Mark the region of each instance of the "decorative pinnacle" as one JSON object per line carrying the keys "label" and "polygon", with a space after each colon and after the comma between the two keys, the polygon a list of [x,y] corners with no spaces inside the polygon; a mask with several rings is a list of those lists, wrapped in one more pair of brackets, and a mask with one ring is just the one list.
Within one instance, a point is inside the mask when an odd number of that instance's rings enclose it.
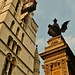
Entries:
{"label": "decorative pinnacle", "polygon": [[56,18],[53,20],[54,24],[58,23],[57,22],[57,19]]}

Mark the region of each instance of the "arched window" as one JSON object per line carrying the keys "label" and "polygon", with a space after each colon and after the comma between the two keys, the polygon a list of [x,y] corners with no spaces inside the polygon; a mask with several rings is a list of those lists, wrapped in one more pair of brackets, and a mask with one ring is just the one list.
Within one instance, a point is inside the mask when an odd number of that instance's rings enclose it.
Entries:
{"label": "arched window", "polygon": [[11,45],[11,41],[14,39],[10,36],[9,35],[7,45],[10,46]]}
{"label": "arched window", "polygon": [[13,41],[12,49],[14,52],[16,45],[17,47],[17,45],[16,41]]}
{"label": "arched window", "polygon": [[12,30],[15,23],[15,21],[12,21],[10,28]]}
{"label": "arched window", "polygon": [[9,69],[10,63],[12,57],[11,53],[8,53],[6,57],[6,58],[3,71],[2,74],[3,75],[7,75]]}
{"label": "arched window", "polygon": [[20,0],[18,0],[15,10],[17,12],[19,6]]}
{"label": "arched window", "polygon": [[16,35],[17,37],[20,30],[20,28],[18,26],[16,33]]}
{"label": "arched window", "polygon": [[24,33],[22,33],[21,43],[22,41],[23,43],[24,37]]}
{"label": "arched window", "polygon": [[27,24],[28,22],[28,17],[30,16],[26,15],[24,19],[24,23]]}
{"label": "arched window", "polygon": [[20,55],[21,48],[18,44],[17,46],[16,53],[18,55]]}
{"label": "arched window", "polygon": [[12,57],[12,60],[10,66],[8,75],[11,75],[13,71],[13,70],[15,67],[16,61],[15,57]]}
{"label": "arched window", "polygon": [[14,17],[16,15],[18,8],[19,10],[20,0],[17,1],[19,2],[17,2],[14,14]]}

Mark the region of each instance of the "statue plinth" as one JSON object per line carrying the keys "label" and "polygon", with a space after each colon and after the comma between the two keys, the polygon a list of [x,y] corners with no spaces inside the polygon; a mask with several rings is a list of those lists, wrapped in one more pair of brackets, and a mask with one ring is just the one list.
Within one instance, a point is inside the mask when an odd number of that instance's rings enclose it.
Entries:
{"label": "statue plinth", "polygon": [[47,47],[45,47],[45,52],[48,51],[55,49],[57,49],[58,47],[58,49],[62,47],[65,47],[66,46],[66,42],[65,41],[61,35],[60,35],[58,36],[57,36],[48,40],[47,43],[50,45]]}
{"label": "statue plinth", "polygon": [[[55,37],[54,37],[48,40],[47,43],[50,45],[46,47],[45,48],[45,52],[41,53],[40,55],[41,57],[44,61],[44,65],[42,65],[43,70],[44,68],[45,75],[71,75],[69,74],[70,72],[75,74],[75,70],[73,69],[72,68],[72,67],[74,63],[74,67],[75,69],[75,65],[74,62],[75,64],[75,59],[74,55],[69,47],[62,36],[60,35]],[[71,71],[74,70],[73,72]],[[72,61],[72,65],[71,63]]]}

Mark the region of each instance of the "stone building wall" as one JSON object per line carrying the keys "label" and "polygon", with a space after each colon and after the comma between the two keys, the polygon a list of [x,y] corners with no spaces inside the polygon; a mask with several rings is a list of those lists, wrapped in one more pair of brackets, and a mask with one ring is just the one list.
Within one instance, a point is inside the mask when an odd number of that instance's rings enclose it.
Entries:
{"label": "stone building wall", "polygon": [[[27,14],[23,16],[25,18],[21,20],[22,19],[20,19],[23,14],[21,14],[22,7],[24,2],[27,2],[23,0],[1,0],[0,3],[1,1],[0,6],[0,62],[1,60],[0,65],[1,63],[0,68],[0,75],[3,74],[3,75],[5,74],[20,75],[33,75],[34,69],[34,57],[35,45],[36,35],[38,27],[36,23],[32,17],[33,16],[33,12]],[[23,21],[24,19],[28,19],[24,22]],[[18,6],[17,8],[17,4],[18,2]]]}

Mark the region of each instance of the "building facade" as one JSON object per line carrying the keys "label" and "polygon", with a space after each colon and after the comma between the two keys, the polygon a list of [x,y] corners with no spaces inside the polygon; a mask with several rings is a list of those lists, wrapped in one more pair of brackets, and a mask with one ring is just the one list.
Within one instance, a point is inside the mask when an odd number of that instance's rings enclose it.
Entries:
{"label": "building facade", "polygon": [[34,74],[34,68],[36,67],[33,67],[37,64],[34,64],[36,60],[34,62],[35,56],[35,52],[36,54],[35,49],[36,34],[37,32],[38,26],[32,17],[33,17],[34,14],[32,10],[32,12],[22,12],[23,4],[28,0],[24,1],[26,0],[0,0],[0,75],[31,75],[35,74],[33,75],[39,75],[39,73],[37,74],[36,73]]}
{"label": "building facade", "polygon": [[40,55],[41,57],[44,61],[44,65],[42,65],[43,70],[44,68],[45,75],[75,75],[75,57],[71,50],[67,44],[64,39],[61,35],[54,37],[50,39],[47,41],[49,45],[46,47],[45,48],[45,52],[41,53]]}

